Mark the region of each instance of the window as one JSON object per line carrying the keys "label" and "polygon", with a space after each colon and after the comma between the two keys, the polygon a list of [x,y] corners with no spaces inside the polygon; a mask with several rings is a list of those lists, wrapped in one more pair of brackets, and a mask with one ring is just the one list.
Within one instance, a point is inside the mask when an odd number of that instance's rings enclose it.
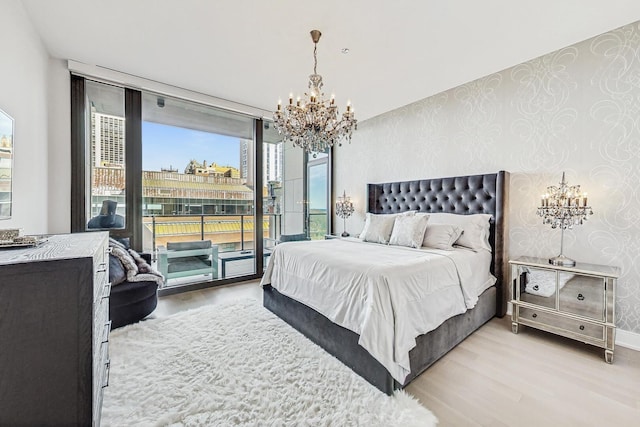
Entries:
{"label": "window", "polygon": [[[112,237],[129,237],[134,249],[152,253],[155,263],[159,247],[171,242],[210,240],[217,250],[218,277],[191,277],[186,283],[208,286],[259,277],[270,253],[269,246],[282,234],[308,233],[314,238],[320,238],[331,229],[331,152],[310,158],[300,149],[282,141],[269,121],[161,94],[122,87],[71,75],[72,165],[72,232],[107,229]],[[90,220],[106,213],[117,220],[89,227]]]}
{"label": "window", "polygon": [[86,85],[86,120],[90,124],[88,137],[89,141],[89,169],[91,185],[87,188],[88,192],[87,198],[90,202],[87,206],[87,229],[121,229],[125,228],[126,187],[125,182],[125,122],[124,89],[105,84],[92,81],[88,81]]}
{"label": "window", "polygon": [[330,151],[323,153],[318,153],[315,158],[307,156],[307,168],[306,179],[307,197],[306,195],[307,205],[306,222],[309,237],[313,240],[324,239],[324,236],[330,232],[331,226],[331,207],[330,196],[331,192],[330,181],[330,170],[329,165]]}
{"label": "window", "polygon": [[263,123],[260,119],[165,95],[116,86],[71,75],[72,115],[72,232],[93,231],[88,226],[92,218],[101,214],[104,200],[115,202],[115,207],[108,203],[104,209],[123,220],[118,224],[98,227],[109,230],[111,237],[129,237],[134,250],[151,252],[156,263],[158,247],[170,241],[209,240],[217,251],[217,259],[208,257],[217,268],[217,274],[190,278],[189,283],[221,284],[258,277],[269,253],[263,255],[264,239],[271,235],[272,220],[264,214],[264,205],[270,191],[265,179],[262,160],[263,154],[271,157],[268,176],[278,177],[278,151],[263,147]]}

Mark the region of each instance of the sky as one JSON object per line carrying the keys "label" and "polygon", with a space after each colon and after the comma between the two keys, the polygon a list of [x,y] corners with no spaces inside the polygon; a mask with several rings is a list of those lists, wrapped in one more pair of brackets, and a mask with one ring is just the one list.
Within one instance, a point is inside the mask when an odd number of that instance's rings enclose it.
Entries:
{"label": "sky", "polygon": [[194,159],[201,163],[206,160],[208,165],[214,162],[219,165],[239,168],[240,144],[239,138],[226,136],[184,128],[142,121],[143,160],[143,171],[158,171],[162,168],[168,168],[172,167],[182,173],[190,161]]}
{"label": "sky", "polygon": [[323,166],[312,167],[308,176],[309,182],[309,209],[327,209],[327,172],[326,165],[321,165]]}
{"label": "sky", "polygon": [[[143,171],[159,171],[163,168],[173,168],[183,173],[190,160],[194,159],[201,163],[205,159],[209,165],[213,162],[223,166],[231,166],[239,168],[240,138],[232,137],[189,129],[143,121],[142,126],[143,158]],[[327,185],[325,168],[316,167],[311,169],[309,195],[311,209],[326,209]]]}

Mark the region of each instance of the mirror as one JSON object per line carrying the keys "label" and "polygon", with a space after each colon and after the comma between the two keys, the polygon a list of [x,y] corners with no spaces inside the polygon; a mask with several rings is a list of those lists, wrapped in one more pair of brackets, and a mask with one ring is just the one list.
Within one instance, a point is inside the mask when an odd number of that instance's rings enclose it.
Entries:
{"label": "mirror", "polygon": [[13,154],[13,128],[14,120],[8,115],[0,109],[0,219],[7,219],[11,218],[12,204],[12,176]]}

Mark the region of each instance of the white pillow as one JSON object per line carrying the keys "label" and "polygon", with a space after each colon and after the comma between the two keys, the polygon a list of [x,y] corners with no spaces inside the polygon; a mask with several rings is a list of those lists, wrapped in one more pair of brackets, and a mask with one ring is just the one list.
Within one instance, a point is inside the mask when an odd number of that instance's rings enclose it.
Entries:
{"label": "white pillow", "polygon": [[453,245],[461,235],[463,230],[459,227],[451,224],[428,224],[422,245],[425,247],[447,250],[453,250]]}
{"label": "white pillow", "polygon": [[421,247],[427,226],[429,216],[425,214],[420,214],[416,215],[400,215],[396,216],[392,232],[389,243],[391,245],[405,246],[415,248]]}
{"label": "white pillow", "polygon": [[396,216],[411,216],[415,215],[416,211],[409,211],[401,214],[379,214],[367,213],[363,230],[359,236],[360,240],[370,242],[377,243],[388,244],[390,239]]}
{"label": "white pillow", "polygon": [[455,244],[469,248],[475,251],[483,249],[491,251],[491,247],[489,244],[489,221],[493,215],[487,214],[483,214],[461,215],[449,213],[430,213],[429,224],[450,224],[455,225],[463,229],[462,235],[457,240]]}
{"label": "white pillow", "polygon": [[367,213],[364,228],[359,238],[363,241],[377,243],[387,244],[389,241],[395,221],[396,215],[392,214],[375,214]]}

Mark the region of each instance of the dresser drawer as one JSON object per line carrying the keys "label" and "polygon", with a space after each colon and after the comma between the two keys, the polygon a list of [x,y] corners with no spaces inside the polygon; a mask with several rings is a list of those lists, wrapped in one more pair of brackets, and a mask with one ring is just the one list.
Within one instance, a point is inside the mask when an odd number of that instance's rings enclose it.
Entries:
{"label": "dresser drawer", "polygon": [[108,299],[105,299],[97,306],[94,315],[94,346],[97,346],[106,339],[108,339],[108,334],[105,335],[105,330],[106,326],[110,326],[109,319],[109,310]]}
{"label": "dresser drawer", "polygon": [[101,299],[94,307],[93,330],[93,345],[95,349],[100,349],[100,343],[108,339],[108,334],[110,330],[109,313],[109,298],[105,299]]}
{"label": "dresser drawer", "polygon": [[[99,298],[104,297],[104,287],[109,283],[108,281],[109,277],[108,268],[104,267],[94,266],[94,302],[97,302]],[[107,296],[109,295],[107,292]]]}
{"label": "dresser drawer", "polygon": [[574,275],[566,272],[559,272],[559,277],[567,276],[566,285],[560,290],[559,307],[559,311],[573,314],[593,319],[599,321],[605,321],[605,279],[601,277],[588,276],[577,274]]}
{"label": "dresser drawer", "polygon": [[100,304],[104,300],[110,298],[111,288],[111,284],[107,281],[105,276],[103,281],[99,282],[96,279],[96,284],[94,288],[94,305],[96,306]]}
{"label": "dresser drawer", "polygon": [[98,353],[99,354],[97,367],[94,367],[93,399],[93,415],[94,425],[99,425],[101,416],[102,403],[104,390],[108,385],[110,370],[110,360],[108,351],[109,345],[108,341],[103,341],[100,346]]}
{"label": "dresser drawer", "polygon": [[576,335],[584,336],[598,340],[604,340],[605,327],[602,325],[598,325],[585,321],[570,318],[557,314],[535,309],[522,307],[518,307],[519,313],[519,319],[536,323],[542,325],[546,325],[559,332],[563,331]]}

